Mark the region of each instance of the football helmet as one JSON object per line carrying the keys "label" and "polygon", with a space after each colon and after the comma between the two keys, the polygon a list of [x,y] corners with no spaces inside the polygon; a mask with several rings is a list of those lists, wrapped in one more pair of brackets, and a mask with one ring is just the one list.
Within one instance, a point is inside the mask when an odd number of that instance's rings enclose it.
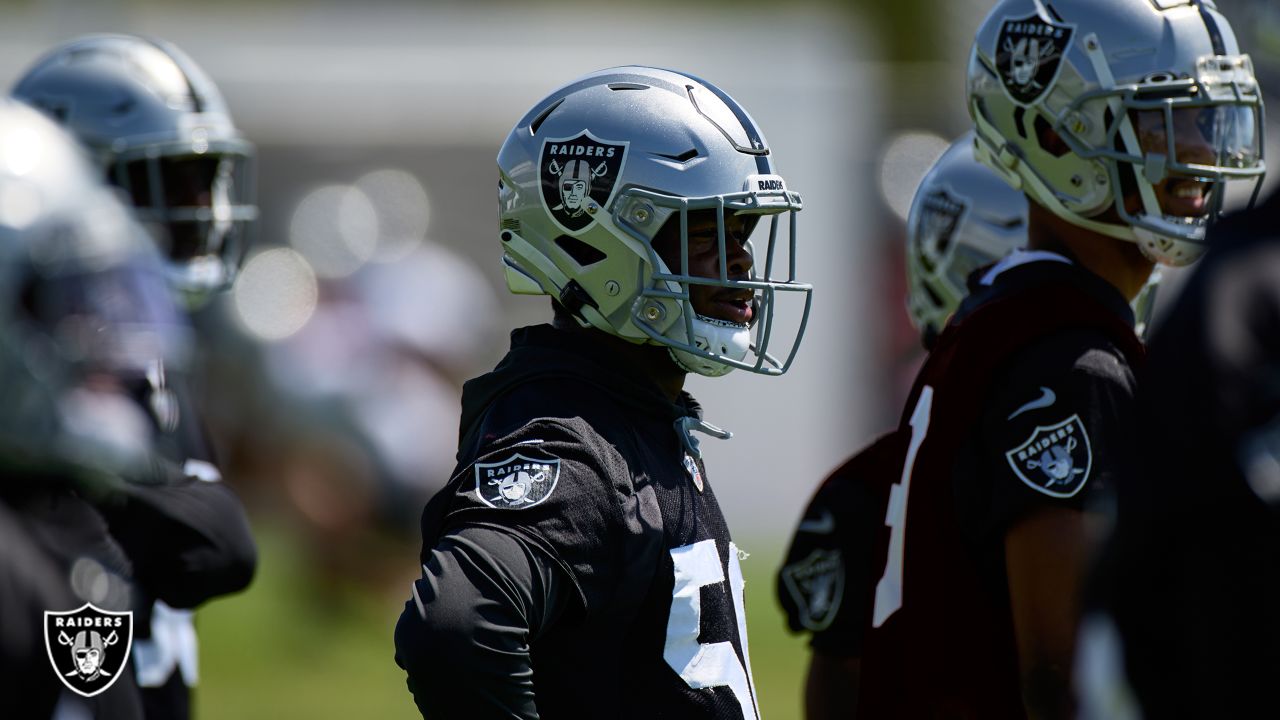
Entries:
{"label": "football helmet", "polygon": [[126,35],[91,35],[58,46],[39,59],[18,81],[11,94],[48,113],[91,149],[110,183],[124,189],[166,258],[172,284],[194,302],[231,284],[247,252],[247,226],[256,216],[252,168],[254,148],[238,131],[215,84],[186,54],[167,42]]}
{"label": "football helmet", "polygon": [[5,400],[0,416],[0,462],[8,469],[38,472],[110,473],[138,478],[148,470],[153,427],[142,406],[127,392],[128,384],[167,368],[183,367],[190,338],[185,319],[177,312],[156,250],[113,191],[102,184],[77,142],[40,113],[12,99],[0,99],[0,396]]}
{"label": "football helmet", "polygon": [[1071,223],[1114,238],[1136,242],[1153,262],[1186,265],[1203,254],[1207,227],[1219,212],[1227,181],[1252,181],[1255,196],[1265,170],[1262,149],[1263,103],[1250,58],[1241,53],[1229,22],[1206,0],[1000,0],[987,17],[976,35],[968,70],[968,105],[978,136],[978,157],[1031,199]]}
{"label": "football helmet", "polygon": [[[796,215],[803,203],[775,170],[772,153],[757,125],[739,104],[712,84],[681,72],[634,66],[602,70],[573,81],[537,103],[514,127],[498,155],[500,235],[508,288],[518,294],[550,294],[581,323],[633,342],[664,345],[683,370],[716,377],[737,368],[768,375],[781,375],[792,363],[807,323],[812,287],[795,279]],[[718,272],[709,278],[690,272],[690,224],[694,217],[712,218],[710,235],[718,245]],[[698,314],[690,297],[706,286],[753,305],[747,322],[731,322]],[[781,295],[802,300],[802,308],[788,317],[790,342],[776,355],[769,350],[783,330],[774,326]],[[678,255],[664,261],[653,242],[664,230],[677,239]],[[741,265],[725,261],[744,242],[750,262]],[[758,220],[763,254],[746,238]]]}
{"label": "football helmet", "polygon": [[968,133],[953,143],[928,172],[916,191],[908,217],[906,262],[908,285],[908,311],[913,323],[928,345],[945,326],[948,319],[968,293],[968,278],[979,267],[995,262],[1026,242],[1027,204],[1025,197],[974,158],[974,134]]}

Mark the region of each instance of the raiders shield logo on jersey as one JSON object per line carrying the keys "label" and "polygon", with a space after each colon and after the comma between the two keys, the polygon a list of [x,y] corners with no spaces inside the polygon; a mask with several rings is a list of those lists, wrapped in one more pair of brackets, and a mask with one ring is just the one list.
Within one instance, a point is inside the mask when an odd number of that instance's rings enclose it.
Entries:
{"label": "raiders shield logo on jersey", "polygon": [[68,689],[85,697],[92,697],[105,691],[113,685],[122,671],[128,671],[127,662],[132,646],[133,615],[131,611],[115,612],[102,610],[89,603],[76,610],[63,612],[45,611],[44,616],[44,632],[47,652],[54,671]]}
{"label": "raiders shield logo on jersey", "polygon": [[939,190],[924,197],[921,208],[919,250],[923,267],[930,271],[934,270],[950,247],[952,239],[966,207],[963,201],[953,197],[944,190]]}
{"label": "raiders shield logo on jersey", "polygon": [[805,629],[816,632],[826,629],[835,618],[842,600],[845,580],[844,567],[839,549],[816,549],[803,560],[786,566],[780,572],[783,582],[799,612],[799,620]]}
{"label": "raiders shield logo on jersey", "polygon": [[625,141],[601,140],[585,130],[576,137],[544,140],[541,153],[540,170],[542,201],[553,220],[568,233],[579,232],[594,222],[596,215],[608,206],[624,163],[628,145]]}
{"label": "raiders shield logo on jersey", "polygon": [[1075,496],[1087,482],[1092,464],[1091,448],[1087,432],[1078,415],[1074,415],[1052,426],[1037,426],[1027,441],[1006,453],[1006,457],[1015,474],[1027,485],[1040,492],[1054,497],[1065,498]]}
{"label": "raiders shield logo on jersey", "polygon": [[502,461],[495,463],[475,463],[476,490],[479,499],[489,507],[521,509],[531,507],[545,500],[553,491],[558,479],[560,461],[556,459],[532,459],[517,453]]}
{"label": "raiders shield logo on jersey", "polygon": [[1059,74],[1063,55],[1069,47],[1075,29],[1074,25],[1052,23],[1036,14],[1025,18],[1005,19],[997,39],[996,62],[1003,86],[1010,97],[1020,105],[1029,105],[1040,99],[1055,83]]}

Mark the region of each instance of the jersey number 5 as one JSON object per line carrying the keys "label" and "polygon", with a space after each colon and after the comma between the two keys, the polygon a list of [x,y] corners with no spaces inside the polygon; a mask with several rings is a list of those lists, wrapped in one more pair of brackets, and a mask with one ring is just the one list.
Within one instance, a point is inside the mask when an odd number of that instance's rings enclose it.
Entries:
{"label": "jersey number 5", "polygon": [[873,615],[873,627],[880,628],[903,604],[903,570],[907,504],[912,474],[917,455],[928,430],[934,389],[926,384],[922,390],[910,420],[912,432],[900,481],[891,487],[885,522],[892,529],[884,573],[876,587]]}
{"label": "jersey number 5", "polygon": [[745,667],[730,642],[699,644],[698,639],[701,632],[701,587],[725,582],[725,578],[715,539],[707,539],[694,544],[670,550],[674,566],[674,587],[663,658],[691,688],[697,689],[727,686],[734,695],[746,720],[757,720],[759,716],[750,670],[743,596],[744,583],[736,545],[729,543],[729,583]]}

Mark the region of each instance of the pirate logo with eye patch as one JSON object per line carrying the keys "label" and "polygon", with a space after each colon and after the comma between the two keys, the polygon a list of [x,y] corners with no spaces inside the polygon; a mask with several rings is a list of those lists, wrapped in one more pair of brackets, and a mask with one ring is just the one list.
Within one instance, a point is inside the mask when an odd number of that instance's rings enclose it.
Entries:
{"label": "pirate logo with eye patch", "polygon": [[1087,432],[1078,415],[1073,415],[1061,422],[1050,426],[1038,426],[1024,443],[1006,453],[1007,461],[1014,472],[1025,484],[1041,493],[1060,498],[1072,497],[1080,491],[1088,480],[1092,464],[1091,446]]}
{"label": "pirate logo with eye patch", "polygon": [[996,64],[1004,89],[1015,102],[1025,106],[1033,104],[1047,94],[1057,80],[1061,69],[1063,56],[1069,48],[1075,29],[1074,25],[1055,23],[1036,15],[1023,18],[1006,18],[997,37]]}
{"label": "pirate logo with eye patch", "polygon": [[579,135],[567,138],[549,138],[544,140],[540,157],[540,188],[543,205],[553,220],[567,233],[577,233],[590,226],[600,211],[609,205],[626,159],[629,142],[602,140],[584,129]]}

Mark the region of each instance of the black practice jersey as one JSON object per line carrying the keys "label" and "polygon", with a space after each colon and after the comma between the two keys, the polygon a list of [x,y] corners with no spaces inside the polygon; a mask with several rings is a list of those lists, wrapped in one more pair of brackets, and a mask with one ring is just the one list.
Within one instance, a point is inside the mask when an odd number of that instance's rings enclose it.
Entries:
{"label": "black practice jersey", "polygon": [[417,581],[396,631],[397,657],[420,709],[426,718],[656,718],[757,718],[749,664],[739,558],[689,429],[698,423],[696,404],[686,395],[672,405],[643,374],[594,336],[541,326],[515,331],[511,351],[494,373],[468,383],[464,391],[463,438],[456,475],[423,511],[423,578]]}
{"label": "black practice jersey", "polygon": [[873,548],[878,530],[883,526],[887,492],[901,471],[904,449],[897,432],[884,435],[831,473],[822,483],[806,509],[792,539],[783,567],[779,571],[775,589],[792,631],[812,633],[811,647],[825,654],[852,657],[860,656],[869,608],[867,589],[870,585],[874,557]]}
{"label": "black practice jersey", "polygon": [[[1137,437],[1140,450],[1120,487],[1116,531],[1105,549],[1093,595],[1118,626],[1130,681],[1146,717],[1280,717],[1280,700],[1275,690],[1280,671],[1280,441],[1280,232],[1280,195],[1274,195],[1260,208],[1223,221],[1211,230],[1212,245],[1163,323],[1153,335],[1149,363],[1139,395]],[[1105,625],[1090,621],[1082,641],[1092,649],[1107,646]],[[1096,703],[1100,692],[1113,699],[1115,687],[1092,687],[1087,702]]]}
{"label": "black practice jersey", "polygon": [[1133,316],[1122,296],[1099,278],[1056,256],[1045,260],[1016,252],[989,272],[982,285],[962,306],[919,374],[897,431],[902,463],[881,503],[883,523],[875,540],[872,571],[862,592],[867,613],[861,642],[860,712],[868,717],[1021,717],[1022,711],[1019,675],[1004,567],[1004,536],[1016,522],[1046,507],[1082,508],[1113,482],[1118,470],[1124,428],[1130,427],[1134,384],[1130,363],[1142,353],[1132,329]]}
{"label": "black practice jersey", "polygon": [[224,482],[201,423],[184,383],[172,377],[158,388],[142,382],[135,397],[149,412],[156,426],[155,451],[164,459],[162,477],[130,484],[98,505],[114,536],[127,553],[134,568],[135,594],[135,642],[131,657],[143,697],[148,720],[183,720],[190,717],[190,688],[197,682],[197,651],[194,625],[189,610],[212,598],[243,590],[251,581],[256,565],[256,549],[244,509],[235,493]]}
{"label": "black practice jersey", "polygon": [[[102,610],[121,613],[130,609],[129,561],[109,533],[98,512],[73,491],[64,477],[7,476],[0,497],[0,660],[0,717],[40,718],[59,717],[79,717],[103,720],[135,720],[143,717],[138,690],[131,673],[123,670],[107,689],[90,698],[80,697],[63,686],[50,657],[72,652],[55,635],[46,639],[45,612],[75,612],[88,602]],[[123,652],[120,646],[106,648],[106,653]]]}

